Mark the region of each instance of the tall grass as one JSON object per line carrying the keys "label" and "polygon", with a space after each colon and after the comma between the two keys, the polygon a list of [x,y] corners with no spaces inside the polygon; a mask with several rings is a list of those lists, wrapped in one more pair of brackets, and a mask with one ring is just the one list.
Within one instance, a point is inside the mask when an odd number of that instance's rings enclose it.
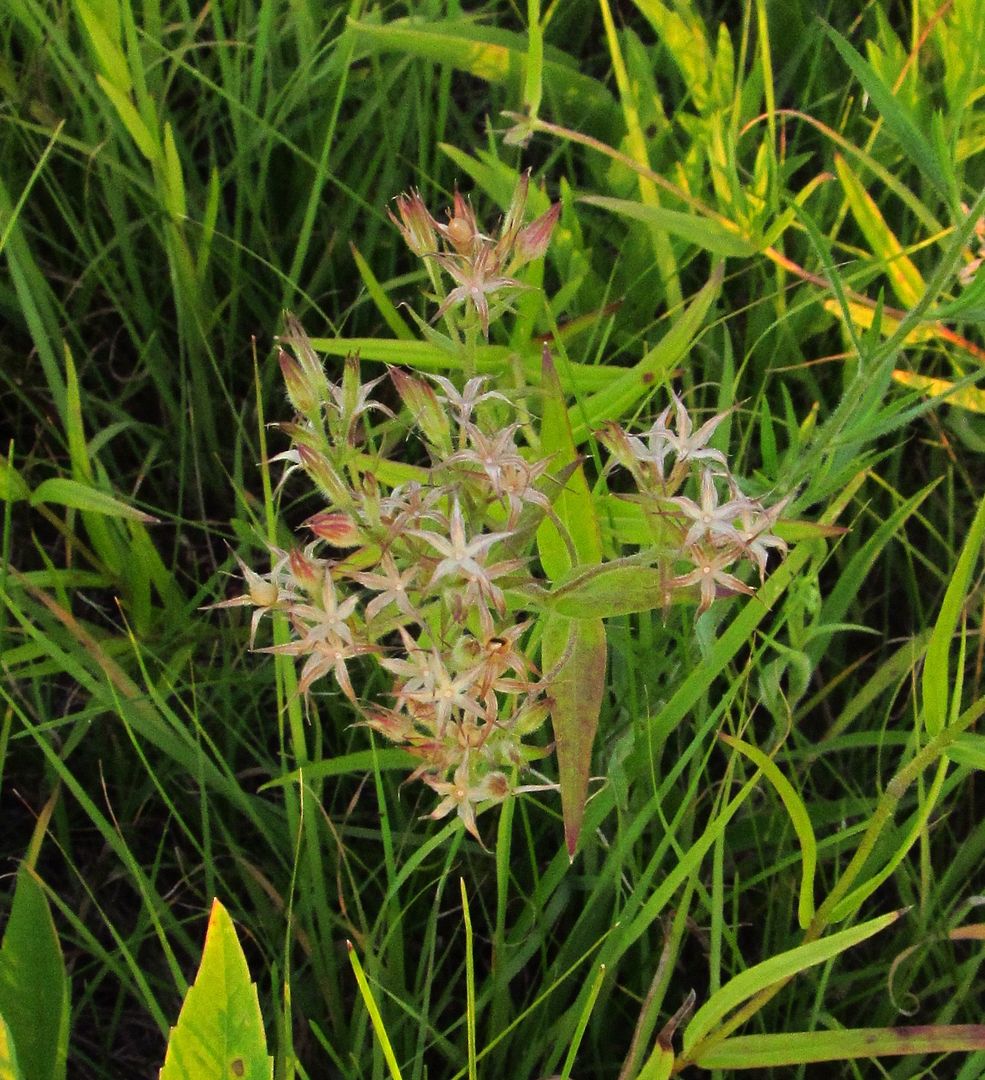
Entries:
{"label": "tall grass", "polygon": [[[0,373],[8,421],[0,466],[0,694],[0,829],[9,872],[25,857],[50,904],[71,980],[69,1070],[79,1077],[154,1075],[196,965],[213,896],[232,912],[257,987],[277,1076],[408,1077],[660,1076],[696,1061],[727,1076],[743,1047],[727,1035],[782,1036],[792,1065],[751,1058],[762,1076],[980,1076],[983,1051],[937,1059],[945,1043],[881,1043],[879,1065],[845,1034],[843,1061],[813,1065],[808,1049],[844,1029],[978,1024],[981,1009],[979,904],[985,836],[978,823],[982,657],[981,524],[982,276],[962,285],[985,207],[984,2],[829,4],[588,3],[390,6],[13,0],[0,13],[0,251]],[[529,165],[533,213],[560,199],[562,216],[538,284],[475,351],[475,364],[538,413],[541,341],[550,337],[572,434],[604,513],[604,544],[642,528],[632,506],[606,491],[595,432],[605,418],[643,427],[677,389],[697,416],[732,410],[714,437],[754,495],[796,494],[788,555],[755,596],[718,602],[695,623],[693,606],[607,619],[609,663],[579,849],[570,861],[557,796],[529,793],[478,820],[488,853],[454,822],[428,822],[429,792],[403,783],[406,758],[364,728],[344,696],[325,689],[304,703],[289,659],[249,656],[244,619],[199,609],[236,591],[236,554],[254,566],[320,506],[270,464],[291,414],[271,341],[293,310],[337,377],[356,347],[369,374],[386,362],[456,375],[427,331],[429,280],[385,214],[390,198],[415,186],[435,212],[461,187],[492,222]],[[352,941],[386,1040],[379,1038],[345,952]],[[695,991],[697,1025],[663,1028]],[[368,666],[361,696],[385,695],[383,675]]]}

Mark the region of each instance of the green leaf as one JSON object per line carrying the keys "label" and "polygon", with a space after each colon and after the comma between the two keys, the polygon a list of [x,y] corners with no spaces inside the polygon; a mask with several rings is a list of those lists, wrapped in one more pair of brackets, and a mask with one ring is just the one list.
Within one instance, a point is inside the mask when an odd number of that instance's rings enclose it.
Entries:
{"label": "green leaf", "polygon": [[187,216],[185,188],[179,155],[170,122],[165,122],[163,148],[165,185],[164,192],[166,208],[174,221],[181,222]]}
{"label": "green leaf", "polygon": [[938,735],[945,726],[951,686],[949,660],[952,640],[957,627],[973,571],[977,562],[985,534],[985,499],[983,499],[970,528],[963,548],[947,589],[927,650],[922,678],[922,692],[924,721],[930,736]]}
{"label": "green leaf", "polygon": [[881,931],[896,921],[903,912],[895,911],[818,940],[812,941],[772,957],[740,973],[715,992],[697,1012],[686,1029],[684,1037],[684,1051],[688,1051],[713,1030],[729,1014],[758,992],[836,956]]}
{"label": "green leaf", "polygon": [[675,235],[717,255],[742,257],[754,255],[759,248],[738,232],[729,229],[719,222],[697,214],[671,210],[659,206],[645,205],[639,202],[602,196],[581,196],[578,201],[594,205]]}
{"label": "green leaf", "polygon": [[945,199],[949,199],[949,183],[943,172],[942,163],[931,144],[924,136],[914,119],[867,61],[859,54],[847,40],[831,27],[826,25],[825,29],[844,61],[869,95],[876,110],[881,116],[905,153]]}
{"label": "green leaf", "polygon": [[810,1063],[890,1056],[937,1054],[985,1050],[985,1025],[929,1025],[897,1028],[842,1029],[837,1030],[739,1036],[725,1040],[695,1060],[704,1069],[761,1069]]}
{"label": "green leaf", "polygon": [[619,374],[613,382],[570,410],[573,438],[576,445],[588,438],[592,429],[607,420],[619,420],[669,374],[691,347],[721,287],[724,269],[718,264],[707,282],[693,299],[688,307],[667,333],[633,368]]}
{"label": "green leaf", "polygon": [[[523,35],[481,25],[472,20],[450,20],[430,23],[419,20],[399,19],[380,25],[350,19],[348,25],[360,46],[377,51],[395,51],[445,64],[491,83],[512,81],[519,90],[525,77],[528,55],[528,43]],[[549,50],[542,63],[543,85],[555,104],[574,108],[583,116],[585,112],[613,111],[613,99],[601,83],[580,71],[574,63],[556,50]]]}
{"label": "green leaf", "polygon": [[388,1066],[392,1080],[403,1080],[383,1019],[370,988],[357,953],[351,942],[347,940],[346,944],[351,965],[361,995]]}
{"label": "green leaf", "polygon": [[835,153],[835,166],[849,206],[874,255],[884,264],[895,294],[904,307],[909,308],[917,305],[925,290],[925,284],[919,270],[908,256],[885,220],[876,202],[864,187],[841,155]]}
{"label": "green leaf", "polygon": [[[69,1016],[69,987],[62,952],[44,891],[28,865],[22,865],[18,871],[13,900],[0,951],[0,1014],[4,1019],[9,1052],[12,1042],[22,1073],[31,1080],[61,1080],[65,1077]],[[0,1079],[8,1080],[2,1068],[2,1052],[0,1048]]]}
{"label": "green leaf", "polygon": [[103,76],[98,74],[97,82],[113,105],[121,121],[140,151],[148,161],[155,163],[160,156],[158,143],[128,95]]}
{"label": "green leaf", "polygon": [[15,502],[30,498],[30,490],[17,469],[7,461],[0,457],[0,502]]}
{"label": "green leaf", "polygon": [[[599,563],[602,558],[602,540],[594,502],[582,467],[578,465],[568,476],[553,505],[557,520],[567,532],[579,563]],[[540,455],[551,458],[555,474],[577,459],[578,453],[573,439],[563,392],[549,350],[545,344],[542,355],[542,386],[544,393],[544,405],[542,414]],[[571,557],[554,521],[545,519],[538,530],[537,539],[541,560],[549,579],[555,580],[571,569]]]}
{"label": "green leaf", "polygon": [[[665,574],[653,567],[634,565],[611,566],[611,564],[597,569],[577,569],[550,594],[549,601],[552,611],[569,618],[608,618],[656,609],[668,602]],[[683,594],[676,594],[670,599],[681,602]]]}
{"label": "green leaf", "polygon": [[42,482],[31,495],[31,504],[52,503],[74,509],[102,514],[113,517],[126,518],[144,523],[157,524],[159,520],[105,493],[78,481],[66,478],[51,478]]}
{"label": "green leaf", "polygon": [[273,1080],[273,1059],[267,1056],[267,1047],[255,984],[250,979],[250,973],[231,918],[221,903],[215,899],[211,910],[201,962],[194,984],[188,990],[176,1024],[172,1029],[159,1080]]}
{"label": "green leaf", "polygon": [[606,656],[606,631],[601,619],[572,620],[556,614],[548,614],[545,619],[542,641],[542,668],[551,680],[549,693],[554,702],[552,712],[566,842],[569,857],[573,859],[581,828],[588,788],[592,749],[605,687]]}
{"label": "green leaf", "polygon": [[311,782],[333,776],[373,772],[377,767],[381,770],[392,770],[413,768],[421,761],[403,749],[393,747],[358,751],[338,757],[309,762],[301,768],[270,780],[260,787],[259,791],[300,781]]}
{"label": "green leaf", "polygon": [[[400,365],[427,371],[440,372],[449,370],[464,371],[465,363],[460,353],[451,347],[446,349],[433,342],[409,341],[373,338],[311,338],[310,343],[316,351],[333,356],[344,356],[357,352],[363,361],[376,361],[392,365]],[[565,375],[569,390],[592,391],[613,385],[626,371],[605,366],[573,363],[565,366]],[[516,359],[514,352],[504,345],[481,345],[476,348],[474,362],[475,372],[497,374],[504,372],[511,361]],[[525,376],[534,385],[539,383],[541,375],[541,347],[538,343],[520,357]]]}
{"label": "green leaf", "polygon": [[116,42],[112,37],[106,24],[84,0],[74,0],[76,11],[86,29],[99,65],[107,79],[124,94],[129,94],[133,86],[128,64],[119,43],[120,36],[118,22],[115,31]]}
{"label": "green leaf", "polygon": [[945,751],[947,757],[956,764],[970,767],[978,770],[985,771],[985,735],[970,733],[960,733]]}
{"label": "green leaf", "polygon": [[817,862],[817,844],[808,812],[800,796],[772,759],[756,747],[742,740],[723,733],[719,736],[725,743],[743,754],[759,768],[775,789],[789,815],[801,848],[802,871],[798,907],[798,920],[801,928],[805,930],[809,927],[814,915],[814,880]]}
{"label": "green leaf", "polygon": [[24,1080],[23,1074],[19,1067],[13,1039],[9,1027],[1,1014],[0,1016],[0,1080]]}

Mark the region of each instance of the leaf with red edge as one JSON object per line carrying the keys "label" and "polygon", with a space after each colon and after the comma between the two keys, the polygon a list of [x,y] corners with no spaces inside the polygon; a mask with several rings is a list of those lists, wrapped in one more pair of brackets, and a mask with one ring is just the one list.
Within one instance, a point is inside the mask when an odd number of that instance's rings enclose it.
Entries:
{"label": "leaf with red edge", "polygon": [[552,723],[555,737],[566,844],[569,856],[573,859],[581,829],[588,789],[592,750],[604,692],[607,654],[605,625],[601,619],[571,619],[552,613],[545,618],[541,649],[543,670],[550,676],[550,694],[553,700]]}

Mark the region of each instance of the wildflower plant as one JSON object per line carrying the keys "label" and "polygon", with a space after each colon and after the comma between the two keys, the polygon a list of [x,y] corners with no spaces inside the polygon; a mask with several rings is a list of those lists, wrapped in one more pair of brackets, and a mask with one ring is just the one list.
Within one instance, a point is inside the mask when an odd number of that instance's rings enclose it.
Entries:
{"label": "wildflower plant", "polygon": [[[217,606],[252,605],[251,648],[263,614],[280,613],[290,625],[290,640],[258,650],[301,660],[299,691],[306,695],[329,679],[358,710],[361,723],[419,759],[410,779],[421,779],[439,797],[430,817],[456,815],[478,840],[477,814],[519,792],[561,786],[569,851],[573,854],[587,792],[591,747],[604,688],[607,615],[696,601],[699,616],[719,597],[754,593],[748,577],[763,579],[771,551],[783,555],[787,545],[773,530],[787,499],[768,507],[743,493],[723,451],[710,445],[726,412],[696,425],[678,394],[647,430],[636,434],[610,420],[596,434],[609,456],[602,477],[622,469],[635,489],[618,497],[637,506],[649,528],[648,542],[604,552],[600,533],[570,528],[574,517],[599,520],[582,462],[564,422],[563,397],[545,345],[542,387],[525,395],[522,420],[512,393],[479,374],[461,380],[394,369],[365,382],[358,356],[346,359],[339,382],[331,382],[301,325],[288,315],[278,357],[295,418],[279,426],[292,445],[274,458],[307,477],[324,505],[303,525],[307,535],[291,551],[274,550],[270,573],[260,574],[240,563],[247,590]],[[417,192],[397,198],[393,218],[412,252],[429,265],[438,298],[437,318],[464,303],[466,320],[488,337],[491,322],[509,303],[498,294],[525,287],[514,275],[526,262],[543,255],[558,218],[558,206],[523,226],[528,180],[523,176],[495,239],[482,232],[468,201],[457,191],[445,224],[430,215]],[[523,783],[533,765],[553,748],[540,731],[551,716],[561,783]],[[390,682],[382,700],[365,700],[358,691],[367,664],[376,664]],[[438,270],[454,283],[443,295]]]}

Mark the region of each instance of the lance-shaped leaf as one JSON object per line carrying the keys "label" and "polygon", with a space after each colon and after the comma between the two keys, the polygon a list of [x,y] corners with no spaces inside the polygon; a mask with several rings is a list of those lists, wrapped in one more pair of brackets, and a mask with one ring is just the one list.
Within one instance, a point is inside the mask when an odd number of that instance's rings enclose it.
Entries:
{"label": "lance-shaped leaf", "polygon": [[667,576],[656,568],[637,564],[608,565],[578,569],[567,577],[550,595],[550,607],[559,614],[576,619],[607,618],[655,609],[672,602],[688,599],[682,593],[671,594],[667,587]]}
{"label": "lance-shaped leaf", "polygon": [[581,828],[587,796],[592,750],[605,684],[606,660],[606,634],[601,618],[574,620],[550,613],[545,618],[542,641],[542,667],[551,679],[549,692],[553,700],[552,723],[555,737],[566,844],[569,855],[573,860]]}
{"label": "lance-shaped leaf", "polygon": [[273,1080],[273,1060],[267,1056],[266,1041],[255,984],[251,981],[247,963],[228,912],[218,900],[214,900],[210,915],[202,958],[195,982],[188,990],[176,1026],[172,1029],[160,1080],[201,1080],[204,1076],[232,1080]]}
{"label": "lance-shaped leaf", "polygon": [[842,953],[891,925],[902,915],[903,911],[894,911],[821,939],[808,942],[750,967],[724,984],[695,1014],[684,1034],[684,1049],[690,1058],[692,1048],[698,1047],[693,1059],[701,1060],[700,1042],[719,1025],[724,1018],[757,993]]}
{"label": "lance-shaped leaf", "polygon": [[985,1049],[985,1025],[928,1025],[891,1028],[852,1029],[739,1036],[725,1040],[698,1057],[697,1064],[706,1069],[738,1070],[743,1069],[762,1069],[810,1063],[890,1056],[917,1055],[980,1051]]}
{"label": "lance-shaped leaf", "polygon": [[33,857],[29,855],[27,862],[18,870],[13,900],[0,951],[0,1012],[4,1019],[6,1047],[0,1044],[0,1078],[19,1076],[14,1065],[8,1073],[3,1067],[5,1054],[10,1061],[18,1062],[23,1075],[34,1080],[61,1080],[65,1077],[69,1018],[68,982],[62,953],[44,891],[32,871]]}
{"label": "lance-shaped leaf", "polygon": [[9,1027],[0,1014],[0,1079],[5,1080],[23,1080],[23,1074],[19,1068],[15,1049]]}
{"label": "lance-shaped leaf", "polygon": [[[564,468],[579,457],[572,434],[562,388],[548,348],[545,343],[542,354],[542,385],[545,398],[541,426],[541,455],[554,457],[553,472],[562,489],[554,501],[555,520],[545,520],[538,531],[537,538],[540,558],[548,577],[554,581],[571,568],[573,552],[578,563],[599,563],[602,557],[601,535],[594,500],[580,464],[569,473]],[[569,552],[558,529],[558,523],[565,530],[573,551]]]}

